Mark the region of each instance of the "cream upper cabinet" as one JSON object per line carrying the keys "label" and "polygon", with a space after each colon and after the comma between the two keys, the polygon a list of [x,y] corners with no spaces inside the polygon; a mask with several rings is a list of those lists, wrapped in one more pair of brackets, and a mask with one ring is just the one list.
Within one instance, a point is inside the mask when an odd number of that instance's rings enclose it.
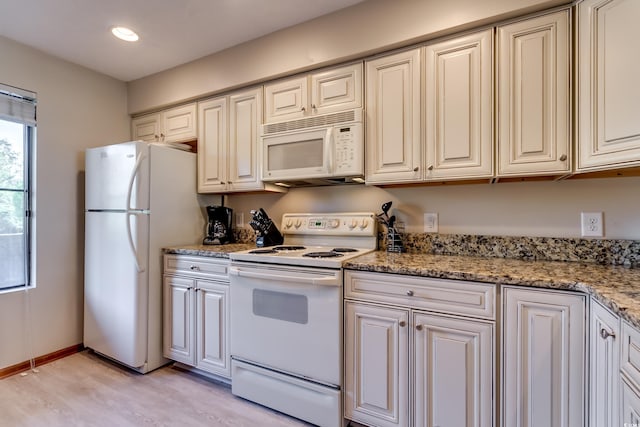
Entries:
{"label": "cream upper cabinet", "polygon": [[228,100],[225,96],[198,103],[198,119],[199,127],[197,147],[198,179],[198,193],[223,192],[227,190],[228,164],[227,160],[228,140],[227,121],[228,107]]}
{"label": "cream upper cabinet", "polygon": [[336,68],[333,68],[270,83],[264,86],[265,102],[265,123],[272,123],[307,117],[311,115],[322,114],[362,107],[362,63],[356,63]]}
{"label": "cream upper cabinet", "polygon": [[640,57],[638,53],[640,36],[640,2],[636,0],[584,0],[577,4],[578,18],[578,66],[578,128],[578,171],[619,168],[640,165],[640,86],[637,81],[640,74]]}
{"label": "cream upper cabinet", "polygon": [[422,177],[421,164],[421,108],[420,48],[366,61],[366,183],[377,184],[419,181]]}
{"label": "cream upper cabinet", "polygon": [[565,10],[497,27],[497,129],[498,176],[547,175],[571,173],[571,98],[570,71],[571,39],[569,10]]}
{"label": "cream upper cabinet", "polygon": [[493,30],[486,30],[481,32],[425,46],[425,87],[424,91],[425,105],[424,131],[425,135],[425,169],[422,177],[427,180],[440,179],[490,178],[493,173]]}
{"label": "cream upper cabinet", "polygon": [[195,140],[197,138],[196,103],[168,109],[157,113],[137,117],[132,119],[132,139],[137,140],[163,142],[182,142]]}
{"label": "cream upper cabinet", "polygon": [[544,290],[504,287],[502,291],[503,302],[502,341],[502,382],[502,427],[530,427],[537,426],[560,427],[581,427],[585,425],[585,357],[586,328],[585,323],[585,299],[582,295]]}
{"label": "cream upper cabinet", "polygon": [[198,192],[205,193],[238,192],[266,190],[280,192],[287,190],[277,186],[263,183],[260,178],[259,130],[262,118],[262,88],[258,87],[241,91],[198,103],[199,126],[198,145]]}

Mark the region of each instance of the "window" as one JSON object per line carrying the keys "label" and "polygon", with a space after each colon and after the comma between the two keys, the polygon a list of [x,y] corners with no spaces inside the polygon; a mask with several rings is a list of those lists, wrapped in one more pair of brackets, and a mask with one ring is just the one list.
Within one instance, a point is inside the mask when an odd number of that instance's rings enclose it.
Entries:
{"label": "window", "polygon": [[31,183],[35,120],[35,94],[23,90],[0,84],[0,291],[11,289],[19,289],[32,285],[30,280],[31,264],[31,220],[32,193]]}

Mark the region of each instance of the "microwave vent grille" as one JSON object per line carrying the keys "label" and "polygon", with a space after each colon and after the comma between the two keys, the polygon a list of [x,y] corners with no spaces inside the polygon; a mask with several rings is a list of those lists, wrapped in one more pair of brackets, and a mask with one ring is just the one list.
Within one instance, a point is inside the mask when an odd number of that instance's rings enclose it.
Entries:
{"label": "microwave vent grille", "polygon": [[289,121],[263,125],[263,134],[265,135],[296,130],[321,126],[332,125],[347,122],[355,121],[355,109],[342,112],[316,116]]}

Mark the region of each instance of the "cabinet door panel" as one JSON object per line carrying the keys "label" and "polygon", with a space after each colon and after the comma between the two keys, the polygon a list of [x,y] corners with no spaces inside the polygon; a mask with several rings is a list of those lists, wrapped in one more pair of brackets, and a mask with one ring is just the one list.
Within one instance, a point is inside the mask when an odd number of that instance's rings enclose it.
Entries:
{"label": "cabinet door panel", "polygon": [[482,32],[426,46],[425,51],[425,96],[426,102],[425,121],[426,143],[426,179],[451,178],[467,178],[490,177],[493,172],[493,139],[492,124],[493,102],[492,49],[493,33],[491,29]]}
{"label": "cabinet door panel", "polygon": [[423,314],[414,314],[414,355],[415,371],[414,400],[415,426],[482,426],[491,427],[493,423],[494,345],[494,324],[486,322],[473,321]]}
{"label": "cabinet door panel", "polygon": [[193,292],[194,282],[191,280],[169,276],[165,276],[164,281],[164,355],[168,358],[191,365],[195,365],[195,353],[194,349],[195,343],[194,303],[193,298]]}
{"label": "cabinet door panel", "polygon": [[570,111],[569,57],[570,53],[569,11],[563,11],[503,26],[498,28],[498,124],[499,175],[527,175],[569,172],[571,164]]}
{"label": "cabinet door panel", "polygon": [[132,140],[153,141],[158,141],[160,138],[160,114],[153,114],[135,118],[131,120],[132,129]]}
{"label": "cabinet door panel", "polygon": [[228,307],[228,285],[198,281],[197,301],[197,319],[196,323],[198,333],[197,342],[197,366],[206,371],[230,377],[229,345],[229,338],[226,332],[229,318]]}
{"label": "cabinet door panel", "polygon": [[165,142],[172,142],[187,141],[196,139],[196,103],[184,106],[170,109],[162,113],[163,126],[162,127],[162,140]]}
{"label": "cabinet door panel", "polygon": [[363,68],[362,63],[355,64],[329,70],[311,75],[311,113],[324,114],[337,111],[358,108],[362,106],[362,78]]}
{"label": "cabinet door panel", "polygon": [[420,179],[420,87],[420,50],[416,49],[411,51],[401,53],[367,62],[366,69],[367,94],[366,99],[366,124],[367,134],[366,143],[367,167],[366,178],[368,182],[374,183],[415,181]]}
{"label": "cabinet door panel", "polygon": [[618,421],[619,415],[619,402],[618,397],[619,393],[620,363],[620,323],[619,318],[594,301],[591,306],[590,355],[590,406],[590,426],[594,427],[619,425]]}
{"label": "cabinet door panel", "polygon": [[634,427],[640,425],[640,393],[624,379],[622,381],[622,416],[621,425],[625,427]]}
{"label": "cabinet door panel", "polygon": [[226,181],[227,171],[227,101],[226,96],[198,104],[199,121],[198,150],[198,192],[204,193],[224,191],[227,187]]}
{"label": "cabinet door panel", "polygon": [[405,310],[371,306],[347,302],[345,309],[345,394],[345,417],[362,423],[384,427],[408,425],[408,312]]}
{"label": "cabinet door panel", "polygon": [[636,0],[586,0],[578,4],[578,28],[579,70],[578,74],[579,108],[579,169],[599,169],[630,166],[640,164],[640,87],[637,83],[637,79],[640,74],[640,57],[637,53],[637,42],[640,38],[640,27],[637,23],[640,18],[640,3]]}
{"label": "cabinet door panel", "polygon": [[306,112],[308,103],[307,94],[307,77],[303,76],[265,85],[264,89],[265,95],[265,122],[270,123],[279,122],[304,117]]}
{"label": "cabinet door panel", "polygon": [[542,425],[552,427],[584,426],[584,408],[585,312],[583,296],[553,292],[504,287],[503,338],[503,427],[533,427]]}
{"label": "cabinet door panel", "polygon": [[229,145],[229,188],[233,190],[249,190],[262,188],[259,176],[259,160],[258,139],[259,129],[262,119],[262,90],[258,88],[235,94],[230,96]]}

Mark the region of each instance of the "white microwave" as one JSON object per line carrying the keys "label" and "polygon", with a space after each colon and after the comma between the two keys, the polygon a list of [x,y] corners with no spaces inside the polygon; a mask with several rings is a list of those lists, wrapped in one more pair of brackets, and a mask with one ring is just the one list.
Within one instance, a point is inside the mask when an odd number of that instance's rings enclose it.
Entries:
{"label": "white microwave", "polygon": [[337,113],[315,116],[286,122],[267,124],[263,125],[261,137],[262,180],[286,186],[315,185],[364,182],[364,143],[362,117],[362,108]]}

